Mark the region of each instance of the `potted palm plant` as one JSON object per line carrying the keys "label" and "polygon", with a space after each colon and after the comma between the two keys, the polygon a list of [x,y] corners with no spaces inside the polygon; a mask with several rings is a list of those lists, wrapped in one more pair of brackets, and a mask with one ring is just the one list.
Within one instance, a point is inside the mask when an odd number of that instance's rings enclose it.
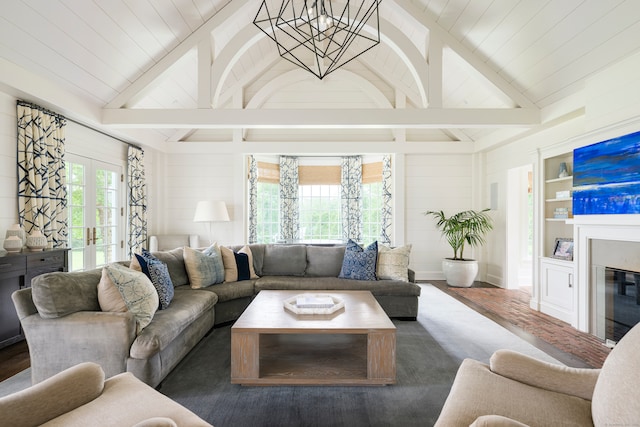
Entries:
{"label": "potted palm plant", "polygon": [[480,246],[485,243],[485,237],[488,232],[493,229],[493,222],[488,213],[489,209],[479,211],[471,210],[462,211],[447,217],[443,211],[426,211],[425,215],[434,217],[436,221],[436,226],[441,232],[453,250],[453,258],[445,258],[442,265],[443,273],[448,284],[457,287],[468,287],[472,285],[478,271],[478,265],[477,260],[464,258],[464,252],[465,246],[474,247]]}

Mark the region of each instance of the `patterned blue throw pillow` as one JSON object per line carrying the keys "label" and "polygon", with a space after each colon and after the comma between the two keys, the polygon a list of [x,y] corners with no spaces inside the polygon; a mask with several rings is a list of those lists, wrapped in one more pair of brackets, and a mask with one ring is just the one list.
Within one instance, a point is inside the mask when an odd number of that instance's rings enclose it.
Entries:
{"label": "patterned blue throw pillow", "polygon": [[159,297],[160,309],[166,309],[169,305],[174,295],[174,287],[168,271],[168,267],[165,263],[154,256],[145,249],[142,249],[142,255],[135,254],[142,271],[149,278],[156,289]]}
{"label": "patterned blue throw pillow", "polygon": [[377,242],[372,243],[364,249],[353,240],[349,239],[345,251],[342,268],[338,277],[343,278],[359,280],[377,280],[376,273],[378,246]]}

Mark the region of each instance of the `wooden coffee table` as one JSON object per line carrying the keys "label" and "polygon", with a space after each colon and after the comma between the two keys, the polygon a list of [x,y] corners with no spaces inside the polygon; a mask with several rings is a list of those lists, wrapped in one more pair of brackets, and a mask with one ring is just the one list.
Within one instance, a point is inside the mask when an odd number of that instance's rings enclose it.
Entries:
{"label": "wooden coffee table", "polygon": [[[394,325],[369,291],[282,291],[262,290],[231,328],[231,383],[247,385],[379,385],[394,384],[396,380],[396,329]],[[342,299],[346,307],[330,315],[306,314],[296,314],[284,309],[283,302],[287,299],[303,293],[326,294]]]}

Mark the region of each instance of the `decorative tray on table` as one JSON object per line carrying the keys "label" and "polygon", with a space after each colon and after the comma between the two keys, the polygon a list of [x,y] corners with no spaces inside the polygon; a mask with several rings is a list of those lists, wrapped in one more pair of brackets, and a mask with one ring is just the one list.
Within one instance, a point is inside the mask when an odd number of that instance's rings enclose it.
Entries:
{"label": "decorative tray on table", "polygon": [[344,301],[332,295],[326,294],[317,294],[305,293],[289,298],[284,301],[284,308],[296,314],[331,314],[339,310],[344,307]]}

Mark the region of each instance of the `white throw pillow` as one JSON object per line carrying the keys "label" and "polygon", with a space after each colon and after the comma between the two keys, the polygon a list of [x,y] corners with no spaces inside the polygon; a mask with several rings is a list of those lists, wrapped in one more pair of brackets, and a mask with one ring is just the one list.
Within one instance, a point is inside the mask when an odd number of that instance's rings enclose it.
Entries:
{"label": "white throw pillow", "polygon": [[[101,279],[102,287],[99,283],[98,289],[99,295],[99,302],[103,311],[122,311],[121,303],[115,297],[105,295],[105,291],[113,286],[118,290],[127,309],[130,312],[135,316],[137,324],[137,333],[139,333],[151,322],[155,313],[159,307],[159,299],[157,291],[151,281],[144,273],[136,271],[116,263],[112,263],[103,268],[103,274]],[[101,299],[101,288],[103,294]]]}
{"label": "white throw pillow", "polygon": [[401,247],[391,248],[383,245],[379,245],[378,252],[377,276],[379,280],[398,280],[408,282],[408,269],[412,245],[410,244]]}

